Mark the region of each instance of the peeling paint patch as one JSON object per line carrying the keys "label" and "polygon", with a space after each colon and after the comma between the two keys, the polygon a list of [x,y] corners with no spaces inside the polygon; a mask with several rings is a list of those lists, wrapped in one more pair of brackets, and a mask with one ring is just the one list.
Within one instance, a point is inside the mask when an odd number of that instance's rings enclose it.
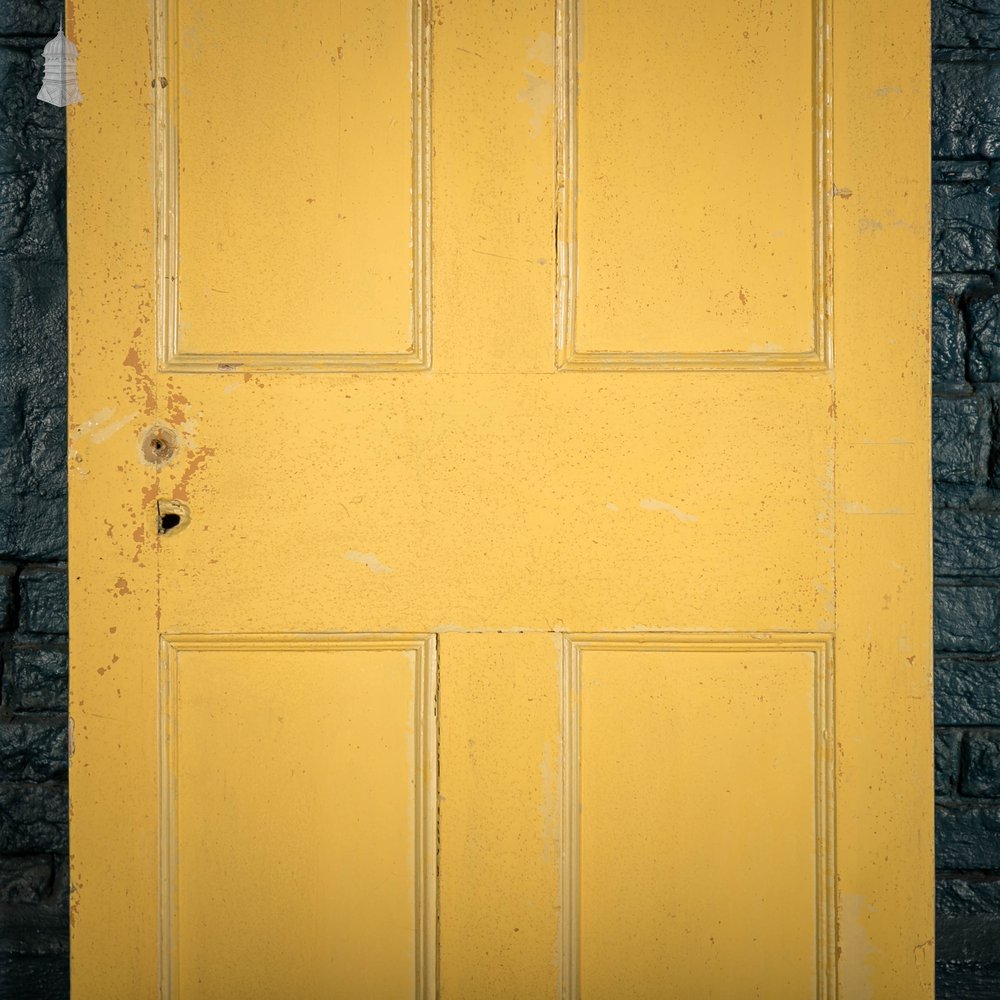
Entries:
{"label": "peeling paint patch", "polygon": [[189,448],[189,462],[180,479],[173,489],[172,499],[180,501],[189,501],[188,487],[192,478],[201,470],[208,458],[215,455],[215,448],[203,446],[197,449]]}
{"label": "peeling paint patch", "polygon": [[345,557],[349,560],[365,566],[373,572],[381,573],[392,572],[392,568],[382,563],[377,556],[371,553],[365,553],[354,550],[349,550],[345,553]]}
{"label": "peeling paint patch", "polygon": [[661,511],[669,513],[684,523],[694,523],[698,521],[698,517],[683,511],[678,508],[660,500],[654,499],[642,499],[639,504],[641,509],[649,511]]}
{"label": "peeling paint patch", "polygon": [[554,102],[554,88],[553,73],[555,57],[554,41],[553,36],[547,33],[541,33],[529,48],[527,53],[528,67],[524,72],[526,85],[517,95],[518,100],[529,107],[532,116],[529,128],[532,138],[541,135],[543,123],[551,113]]}
{"label": "peeling paint patch", "polygon": [[845,502],[842,508],[845,513],[867,515],[904,515],[908,512],[899,509],[879,510],[874,510],[862,503],[856,502]]}
{"label": "peeling paint patch", "polygon": [[97,412],[91,417],[76,427],[71,436],[74,443],[88,437],[95,443],[101,443],[107,440],[138,416],[138,411],[134,411],[115,421],[113,419],[117,411],[113,408],[106,408]]}
{"label": "peeling paint patch", "polygon": [[856,894],[844,894],[840,910],[838,939],[840,943],[841,965],[839,972],[841,994],[851,1000],[870,1000],[873,996],[871,959],[877,952],[870,939],[867,924],[874,911],[864,897]]}
{"label": "peeling paint patch", "polygon": [[[145,414],[152,416],[156,411],[156,394],[154,381],[147,373],[142,359],[136,346],[132,346],[127,353],[123,363],[124,367],[131,370],[130,380],[133,393],[133,401],[137,404],[143,404],[145,408]],[[141,339],[144,331],[140,327],[135,330],[133,335],[136,340]]]}
{"label": "peeling paint patch", "polygon": [[116,433],[122,429],[139,415],[138,411],[135,411],[122,418],[95,431],[91,436],[94,443],[102,443],[110,438]]}
{"label": "peeling paint patch", "polygon": [[114,408],[104,408],[82,423],[78,427],[75,437],[81,437],[110,420],[116,412]]}

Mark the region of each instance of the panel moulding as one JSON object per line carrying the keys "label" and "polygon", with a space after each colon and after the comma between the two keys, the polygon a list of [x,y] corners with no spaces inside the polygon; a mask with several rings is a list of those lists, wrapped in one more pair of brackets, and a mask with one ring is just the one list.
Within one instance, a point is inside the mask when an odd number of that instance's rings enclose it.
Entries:
{"label": "panel moulding", "polygon": [[582,655],[589,649],[634,652],[778,652],[807,652],[813,655],[816,871],[815,876],[816,920],[816,1000],[833,1000],[837,997],[836,974],[837,947],[835,905],[835,768],[833,639],[827,635],[787,633],[730,634],[726,633],[676,633],[616,634],[567,634],[563,641],[561,697],[562,763],[562,827],[563,847],[561,885],[561,1000],[580,1000],[580,691]]}
{"label": "panel moulding", "polygon": [[412,292],[410,348],[398,353],[324,353],[210,354],[185,351],[179,323],[179,229],[182,212],[179,202],[180,142],[178,131],[180,83],[177,70],[178,21],[176,0],[154,0],[154,209],[156,317],[158,366],[161,371],[290,371],[363,372],[427,370],[431,363],[431,162],[431,37],[430,0],[411,0],[411,199]]}
{"label": "panel moulding", "polygon": [[182,652],[223,650],[237,652],[327,651],[413,651],[415,663],[413,758],[416,770],[414,785],[414,906],[416,937],[414,944],[414,1000],[433,1000],[437,992],[437,671],[436,636],[424,634],[325,634],[263,635],[181,634],[161,636],[159,668],[159,739],[160,959],[160,1000],[178,1000],[178,930],[177,887],[179,849],[177,831],[177,740],[173,738],[177,722],[177,673],[179,656]]}
{"label": "panel moulding", "polygon": [[578,97],[579,11],[581,0],[556,0],[556,210],[557,264],[555,298],[555,328],[556,368],[562,370],[779,370],[828,369],[832,363],[832,211],[833,189],[831,126],[832,120],[830,0],[813,0],[813,90],[812,94],[814,191],[813,208],[813,347],[804,353],[754,352],[667,352],[579,351],[575,341],[578,260],[576,210],[578,192],[577,107]]}

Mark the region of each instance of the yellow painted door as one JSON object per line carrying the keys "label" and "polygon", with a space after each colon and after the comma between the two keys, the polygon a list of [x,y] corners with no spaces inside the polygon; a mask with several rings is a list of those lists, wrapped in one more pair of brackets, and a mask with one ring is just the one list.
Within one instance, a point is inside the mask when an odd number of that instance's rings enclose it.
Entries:
{"label": "yellow painted door", "polygon": [[926,5],[908,0],[714,0],[698,4],[600,0],[264,2],[76,0],[70,19],[86,102],[70,111],[73,990],[76,999],[244,1000],[550,998],[681,1000],[930,998],[933,965],[928,477],[928,41]]}

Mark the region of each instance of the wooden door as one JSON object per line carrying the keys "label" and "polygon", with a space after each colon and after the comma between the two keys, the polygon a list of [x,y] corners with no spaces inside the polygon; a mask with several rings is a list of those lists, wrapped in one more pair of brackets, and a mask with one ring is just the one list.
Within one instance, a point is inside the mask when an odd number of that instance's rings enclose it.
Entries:
{"label": "wooden door", "polygon": [[505,3],[158,0],[146,5],[79,0],[69,20],[87,102],[70,113],[73,991],[82,998],[562,998],[566,1000],[931,997],[933,962],[928,470],[928,36],[925,5],[901,0],[672,4],[643,0],[509,0]]}

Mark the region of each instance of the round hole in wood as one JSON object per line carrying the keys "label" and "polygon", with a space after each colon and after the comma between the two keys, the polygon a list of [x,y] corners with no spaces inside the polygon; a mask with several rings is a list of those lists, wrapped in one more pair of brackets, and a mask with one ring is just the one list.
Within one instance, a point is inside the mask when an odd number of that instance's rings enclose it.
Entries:
{"label": "round hole in wood", "polygon": [[169,428],[162,426],[155,426],[147,430],[142,440],[141,448],[144,459],[151,464],[161,465],[169,461],[177,451],[177,438],[175,433]]}

